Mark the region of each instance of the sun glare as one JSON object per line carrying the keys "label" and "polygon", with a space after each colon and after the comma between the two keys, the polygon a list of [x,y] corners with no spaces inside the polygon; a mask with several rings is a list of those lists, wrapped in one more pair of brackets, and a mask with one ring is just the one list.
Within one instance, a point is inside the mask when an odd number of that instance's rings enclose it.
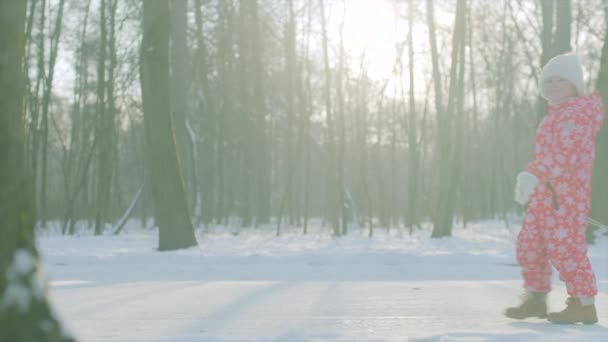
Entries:
{"label": "sun glare", "polygon": [[[344,14],[343,40],[348,59],[351,75],[358,76],[361,70],[361,59],[364,51],[365,71],[371,79],[382,82],[389,81],[385,90],[387,95],[393,94],[399,86],[393,71],[397,55],[397,47],[406,41],[408,30],[407,13],[408,7],[396,6],[393,0],[345,0],[344,3],[338,2],[332,9],[332,30],[337,34],[331,39],[335,39],[335,44],[339,41],[340,23]],[[428,35],[425,23],[414,19],[413,34],[413,43],[415,57],[423,52],[428,40]],[[415,58],[414,76],[417,80],[415,92],[417,96],[423,96],[425,87],[421,84],[429,77],[425,77],[425,72],[430,62]],[[408,60],[408,53],[405,49],[402,54],[404,85],[409,84],[409,74],[407,70]],[[438,22],[441,23],[450,19],[438,13]],[[345,11],[342,5],[346,6]]]}
{"label": "sun glare", "polygon": [[[401,39],[397,38],[395,14],[391,4],[386,0],[345,0],[346,7],[343,34],[345,48],[350,57],[353,70],[358,73],[361,55],[365,51],[366,68],[369,76],[375,79],[385,79],[390,77],[396,56],[395,45]],[[338,7],[337,11],[341,16],[343,9]]]}

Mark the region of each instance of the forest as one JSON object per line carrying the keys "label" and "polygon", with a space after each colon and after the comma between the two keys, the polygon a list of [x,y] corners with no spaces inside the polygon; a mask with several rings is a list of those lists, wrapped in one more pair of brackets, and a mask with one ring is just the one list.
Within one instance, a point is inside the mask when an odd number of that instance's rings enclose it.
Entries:
{"label": "forest", "polygon": [[[235,234],[265,227],[279,236],[287,229],[299,229],[304,236],[316,221],[337,240],[361,229],[371,238],[379,231],[399,230],[411,234],[430,225],[432,238],[451,237],[454,225],[496,219],[508,225],[526,210],[513,201],[516,176],[532,158],[535,133],[548,105],[539,92],[540,70],[552,56],[572,51],[582,59],[586,86],[608,100],[608,0],[281,0],[0,0],[0,205],[0,249],[1,295],[16,281],[32,291],[30,312],[0,308],[0,330],[10,325],[15,334],[31,334],[20,341],[66,341],[35,277],[38,257],[34,235],[51,230],[67,236],[90,232],[94,235],[121,235],[128,220],[148,230],[158,229],[158,251],[173,250],[197,246],[197,235],[219,227]],[[608,224],[608,131],[604,125],[597,139],[591,218]],[[33,330],[22,315],[46,319]],[[24,272],[11,273],[18,259]],[[589,242],[596,227],[589,227]]]}

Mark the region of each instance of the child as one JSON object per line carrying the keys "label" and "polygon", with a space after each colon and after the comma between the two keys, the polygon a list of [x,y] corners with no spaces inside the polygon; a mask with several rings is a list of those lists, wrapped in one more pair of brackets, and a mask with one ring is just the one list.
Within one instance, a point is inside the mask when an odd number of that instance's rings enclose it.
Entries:
{"label": "child", "polygon": [[[592,324],[598,321],[594,301],[597,291],[596,280],[588,258],[585,234],[590,210],[591,182],[595,152],[595,137],[603,123],[604,109],[598,92],[585,96],[582,67],[576,55],[564,54],[552,58],[542,70],[541,87],[542,96],[548,101],[547,112],[537,131],[533,161],[517,176],[516,202],[528,206],[517,244],[517,258],[522,271],[526,293],[520,306],[506,309],[505,316],[519,320],[531,317],[547,318],[550,322],[564,324],[584,323]],[[564,311],[547,314],[546,295],[551,289],[551,264],[558,270],[561,280],[565,282],[569,296]]]}

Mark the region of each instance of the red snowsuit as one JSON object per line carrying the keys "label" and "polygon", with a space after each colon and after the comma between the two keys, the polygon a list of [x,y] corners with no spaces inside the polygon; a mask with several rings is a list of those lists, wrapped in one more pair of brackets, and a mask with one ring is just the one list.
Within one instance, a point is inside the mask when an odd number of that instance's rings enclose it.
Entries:
{"label": "red snowsuit", "polygon": [[542,121],[537,131],[533,161],[525,169],[536,176],[539,182],[532,194],[522,228],[518,237],[517,258],[522,270],[525,288],[537,292],[548,292],[551,288],[551,263],[558,270],[561,280],[566,283],[568,294],[574,297],[594,297],[597,293],[596,280],[587,255],[587,247],[585,236],[591,201],[591,182],[595,153],[595,139],[604,119],[604,110],[599,93],[568,99],[557,105],[547,107],[548,114]]}

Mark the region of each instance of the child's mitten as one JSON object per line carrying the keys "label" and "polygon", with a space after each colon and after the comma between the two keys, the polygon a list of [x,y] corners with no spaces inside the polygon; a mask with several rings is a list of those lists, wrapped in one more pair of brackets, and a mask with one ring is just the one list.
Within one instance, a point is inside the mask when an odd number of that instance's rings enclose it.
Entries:
{"label": "child's mitten", "polygon": [[515,201],[520,204],[523,205],[527,204],[534,189],[538,182],[538,178],[531,173],[526,171],[518,173],[517,182],[515,192]]}

